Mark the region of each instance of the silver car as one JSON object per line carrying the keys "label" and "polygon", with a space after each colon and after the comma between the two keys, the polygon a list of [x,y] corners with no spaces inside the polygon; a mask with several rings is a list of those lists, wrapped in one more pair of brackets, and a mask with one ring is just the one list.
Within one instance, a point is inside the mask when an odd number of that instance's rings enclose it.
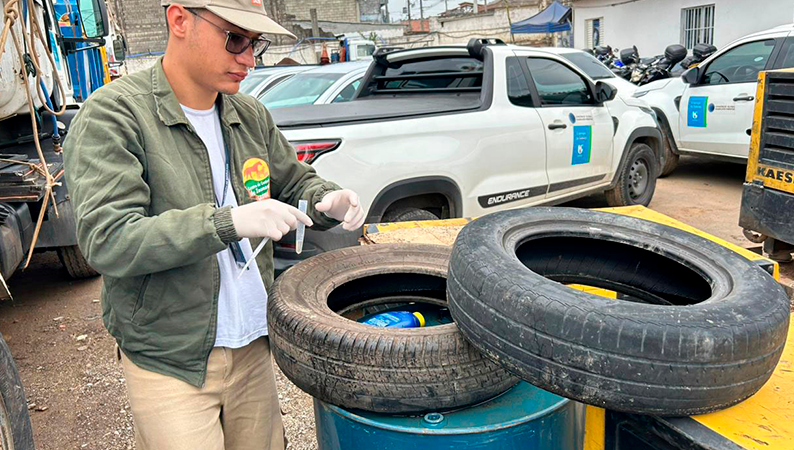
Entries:
{"label": "silver car", "polygon": [[293,106],[316,104],[325,104],[351,101],[372,60],[340,63],[316,67],[297,74],[282,82],[265,92],[259,99],[268,109],[274,109]]}
{"label": "silver car", "polygon": [[295,66],[275,66],[259,68],[250,73],[240,84],[240,92],[251,95],[259,99],[266,92],[273,87],[299,73],[319,67],[315,65],[297,65]]}

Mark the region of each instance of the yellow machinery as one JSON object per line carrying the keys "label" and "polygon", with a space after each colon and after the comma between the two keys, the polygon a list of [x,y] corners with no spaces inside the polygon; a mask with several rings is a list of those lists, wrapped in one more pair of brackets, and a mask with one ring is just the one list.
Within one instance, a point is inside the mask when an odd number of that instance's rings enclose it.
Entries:
{"label": "yellow machinery", "polygon": [[794,71],[788,69],[763,72],[759,75],[759,79],[746,175],[743,191],[739,225],[745,230],[745,234],[751,241],[764,244],[764,251],[773,259],[780,262],[791,262],[794,249]]}

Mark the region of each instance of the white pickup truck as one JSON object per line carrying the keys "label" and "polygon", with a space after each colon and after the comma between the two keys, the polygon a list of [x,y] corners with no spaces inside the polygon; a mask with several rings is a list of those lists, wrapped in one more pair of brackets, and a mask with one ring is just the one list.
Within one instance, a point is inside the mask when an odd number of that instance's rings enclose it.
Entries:
{"label": "white pickup truck", "polygon": [[731,43],[711,56],[696,67],[685,72],[681,77],[659,80],[640,87],[635,91],[634,96],[646,101],[657,113],[665,142],[662,176],[672,173],[677,166],[680,154],[702,155],[744,163],[748,156],[758,73],[763,70],[794,67],[794,25],[786,25],[746,36]]}
{"label": "white pickup truck", "polygon": [[[359,193],[369,223],[475,216],[506,208],[558,203],[602,191],[612,206],[650,203],[660,169],[662,142],[653,111],[641,100],[616,96],[616,88],[606,82],[595,82],[570,61],[551,50],[506,45],[500,42],[474,39],[467,46],[437,47],[394,51],[378,50],[353,102],[279,109],[272,111],[277,124],[296,149],[300,160],[313,165],[319,174]],[[307,233],[303,254],[304,258],[338,245],[332,234]],[[288,242],[276,247],[277,265],[294,256]]]}

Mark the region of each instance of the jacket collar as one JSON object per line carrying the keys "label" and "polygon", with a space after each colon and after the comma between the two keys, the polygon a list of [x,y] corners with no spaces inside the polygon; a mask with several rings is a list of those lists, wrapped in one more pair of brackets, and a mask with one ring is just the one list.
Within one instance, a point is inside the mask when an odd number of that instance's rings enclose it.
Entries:
{"label": "jacket collar", "polygon": [[[152,71],[152,86],[155,103],[158,115],[160,119],[165,125],[170,126],[181,124],[190,125],[171,86],[164,72],[162,62],[164,57],[161,57],[155,64]],[[223,94],[219,94],[216,103],[219,111],[221,122],[227,127],[233,124],[240,124],[241,122],[232,100],[227,96]]]}

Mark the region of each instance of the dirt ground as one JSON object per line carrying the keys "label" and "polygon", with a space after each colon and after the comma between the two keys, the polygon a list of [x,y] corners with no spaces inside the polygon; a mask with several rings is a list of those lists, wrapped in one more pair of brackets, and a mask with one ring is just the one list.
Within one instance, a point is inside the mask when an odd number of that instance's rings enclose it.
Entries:
{"label": "dirt ground", "polygon": [[[37,448],[43,450],[88,449],[103,450],[134,449],[132,425],[121,369],[113,357],[114,343],[102,325],[99,302],[101,283],[99,279],[76,281],[69,279],[53,252],[36,255],[30,268],[15,275],[9,282],[15,301],[0,303],[0,329],[14,355],[28,397]],[[684,158],[679,169],[671,177],[660,180],[651,208],[742,246],[751,247],[737,227],[744,166]],[[293,450],[316,449],[316,443],[311,399],[278,373],[277,377],[287,433]],[[589,207],[604,206],[603,195],[575,201],[572,206]],[[783,282],[791,287],[794,276],[794,263],[782,266]]]}

